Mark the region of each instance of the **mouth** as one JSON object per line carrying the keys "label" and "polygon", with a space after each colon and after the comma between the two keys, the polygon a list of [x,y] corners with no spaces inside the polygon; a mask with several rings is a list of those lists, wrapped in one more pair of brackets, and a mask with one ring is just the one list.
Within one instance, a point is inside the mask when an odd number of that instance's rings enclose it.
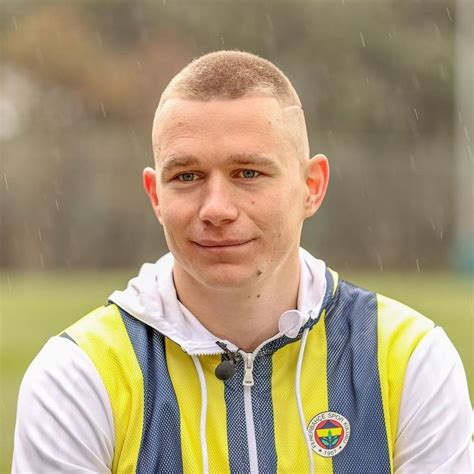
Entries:
{"label": "mouth", "polygon": [[244,246],[249,243],[255,239],[241,240],[228,240],[230,239],[224,240],[209,240],[203,239],[205,240],[193,241],[193,243],[197,246],[207,250],[217,250],[236,249]]}

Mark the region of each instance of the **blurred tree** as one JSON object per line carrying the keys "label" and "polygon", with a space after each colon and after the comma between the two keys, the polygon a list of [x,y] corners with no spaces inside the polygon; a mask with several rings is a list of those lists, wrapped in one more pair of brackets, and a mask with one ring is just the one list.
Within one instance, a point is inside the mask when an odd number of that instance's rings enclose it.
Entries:
{"label": "blurred tree", "polygon": [[[141,168],[152,162],[149,132],[154,111],[161,92],[173,74],[194,57],[208,51],[225,48],[249,50],[270,59],[287,73],[301,95],[313,150],[327,152],[332,161],[332,181],[327,203],[319,215],[306,226],[305,246],[345,265],[399,265],[410,266],[446,264],[452,231],[453,171],[442,163],[453,153],[454,77],[453,71],[455,6],[453,0],[315,1],[169,1],[161,3],[143,2],[5,2],[1,16],[2,63],[34,83],[39,92],[28,113],[28,126],[21,134],[2,142],[3,168],[11,190],[3,189],[2,265],[36,266],[43,259],[47,265],[97,266],[126,265],[157,257],[165,245],[140,189]],[[41,241],[24,229],[44,227]]]}

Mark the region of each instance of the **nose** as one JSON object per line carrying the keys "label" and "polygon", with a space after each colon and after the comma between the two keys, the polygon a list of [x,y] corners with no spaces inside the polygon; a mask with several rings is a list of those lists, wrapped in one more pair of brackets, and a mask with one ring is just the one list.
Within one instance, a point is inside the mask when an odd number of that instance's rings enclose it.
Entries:
{"label": "nose", "polygon": [[199,216],[200,220],[214,226],[220,226],[224,224],[232,222],[237,219],[239,212],[235,200],[235,196],[232,189],[232,185],[223,178],[217,177],[210,177],[207,182],[202,191],[203,192],[201,205],[199,211]]}

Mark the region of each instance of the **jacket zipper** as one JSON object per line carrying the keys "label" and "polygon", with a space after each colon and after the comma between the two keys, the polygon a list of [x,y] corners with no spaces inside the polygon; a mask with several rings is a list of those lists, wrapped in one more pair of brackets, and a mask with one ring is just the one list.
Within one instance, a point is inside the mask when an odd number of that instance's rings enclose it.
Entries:
{"label": "jacket zipper", "polygon": [[[244,362],[244,377],[242,383],[244,391],[244,406],[246,425],[246,429],[249,454],[250,474],[258,474],[258,460],[256,438],[253,416],[252,399],[251,390],[254,385],[253,368],[254,360],[261,348],[270,342],[282,336],[283,334],[279,333],[260,344],[252,353],[248,353],[242,350],[238,351]],[[213,355],[223,353],[222,349],[215,351],[208,351],[195,354],[193,355]]]}
{"label": "jacket zipper", "polygon": [[244,373],[243,386],[246,387],[251,387],[254,385],[253,370],[253,364],[255,356],[254,353],[244,353],[243,357],[244,363]]}
{"label": "jacket zipper", "polygon": [[244,405],[249,456],[250,472],[252,474],[258,474],[258,460],[256,440],[255,429],[253,415],[252,399],[251,390],[254,384],[253,371],[253,364],[257,351],[257,350],[253,353],[247,353],[243,351],[239,351],[243,359],[244,365],[244,376],[242,384],[243,384],[244,396]]}

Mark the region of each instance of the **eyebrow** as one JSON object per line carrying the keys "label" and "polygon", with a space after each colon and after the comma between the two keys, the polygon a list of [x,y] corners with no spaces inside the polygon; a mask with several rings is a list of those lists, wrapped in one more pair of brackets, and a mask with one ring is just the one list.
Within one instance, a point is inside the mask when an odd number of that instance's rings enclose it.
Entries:
{"label": "eyebrow", "polygon": [[230,155],[229,161],[231,164],[240,165],[256,165],[268,168],[277,168],[277,164],[274,159],[258,153],[251,154],[242,154]]}
{"label": "eyebrow", "polygon": [[198,165],[199,163],[198,158],[192,155],[187,155],[183,156],[175,156],[165,159],[161,167],[162,175],[165,175],[169,173],[178,168],[184,168],[189,166]]}
{"label": "eyebrow", "polygon": [[[275,161],[269,157],[258,153],[241,153],[232,155],[227,160],[227,162],[232,165],[246,166],[251,165],[274,169],[278,167]],[[165,160],[161,166],[162,176],[165,176],[177,169],[192,166],[196,166],[200,164],[200,160],[194,155],[185,155],[183,156],[173,156],[165,159]]]}

